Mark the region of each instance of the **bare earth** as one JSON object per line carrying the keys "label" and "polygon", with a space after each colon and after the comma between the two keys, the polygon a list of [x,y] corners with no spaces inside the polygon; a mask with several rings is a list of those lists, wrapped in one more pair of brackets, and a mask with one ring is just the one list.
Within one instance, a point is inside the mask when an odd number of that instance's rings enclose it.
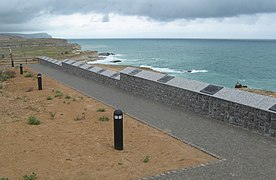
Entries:
{"label": "bare earth", "polygon": [[[10,79],[7,82],[3,83],[3,87],[0,91],[0,142],[1,146],[0,151],[0,177],[7,177],[10,179],[20,179],[26,174],[36,173],[39,179],[121,179],[135,179],[158,174],[167,171],[190,167],[209,162],[216,161],[217,159],[170,136],[164,133],[139,122],[133,118],[126,115],[124,117],[124,151],[118,151],[113,149],[113,121],[112,115],[115,110],[104,104],[86,96],[47,77],[43,76],[43,91],[37,91],[37,78],[27,78],[22,75],[18,74],[16,78]],[[27,119],[30,115],[34,115],[41,120],[41,125],[31,125],[27,124]],[[56,90],[62,91],[63,97],[54,97]],[[103,122],[98,119],[102,116],[109,117],[109,121]],[[106,112],[96,112],[100,108],[104,108]],[[150,157],[148,162],[143,162],[146,156]],[[46,100],[48,96],[52,96],[53,100]],[[56,113],[53,119],[49,114]]]}

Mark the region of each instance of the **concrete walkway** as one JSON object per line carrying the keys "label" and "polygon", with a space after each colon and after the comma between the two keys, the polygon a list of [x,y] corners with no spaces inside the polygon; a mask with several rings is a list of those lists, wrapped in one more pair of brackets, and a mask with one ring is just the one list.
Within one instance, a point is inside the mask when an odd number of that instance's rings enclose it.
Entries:
{"label": "concrete walkway", "polygon": [[164,130],[170,131],[172,135],[191,143],[207,151],[215,154],[226,160],[206,166],[180,171],[163,176],[156,176],[152,179],[180,179],[208,179],[212,180],[217,179],[276,179],[276,140],[262,136],[241,128],[229,125],[214,119],[208,119],[193,113],[185,110],[167,106],[153,101],[148,100],[142,97],[130,94],[118,89],[95,82],[84,79],[47,67],[36,64],[29,67],[57,80],[88,95],[114,107],[119,108],[131,115],[149,124]]}

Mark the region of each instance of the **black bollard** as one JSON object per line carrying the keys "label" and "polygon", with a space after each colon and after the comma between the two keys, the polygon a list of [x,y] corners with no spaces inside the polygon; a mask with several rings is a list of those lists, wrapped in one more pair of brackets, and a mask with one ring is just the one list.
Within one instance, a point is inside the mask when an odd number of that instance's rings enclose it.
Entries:
{"label": "black bollard", "polygon": [[42,90],[42,77],[41,73],[39,73],[37,74],[38,82],[38,90]]}
{"label": "black bollard", "polygon": [[20,64],[20,74],[23,74],[23,66],[24,65]]}
{"label": "black bollard", "polygon": [[[11,65],[12,65],[12,67],[14,67],[14,61],[13,61],[13,56],[12,56],[12,53],[10,52],[10,57],[11,57]],[[11,50],[10,50],[11,51]]]}
{"label": "black bollard", "polygon": [[117,150],[123,150],[123,112],[120,110],[118,109],[114,111],[114,148]]}

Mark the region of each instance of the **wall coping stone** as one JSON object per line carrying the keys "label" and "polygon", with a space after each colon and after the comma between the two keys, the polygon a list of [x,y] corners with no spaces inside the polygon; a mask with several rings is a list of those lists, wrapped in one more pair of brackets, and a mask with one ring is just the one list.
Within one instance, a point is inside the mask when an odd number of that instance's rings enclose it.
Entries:
{"label": "wall coping stone", "polygon": [[167,75],[155,72],[142,70],[142,71],[134,75],[136,77],[143,78],[149,80],[158,82],[156,81],[160,79],[163,77]]}
{"label": "wall coping stone", "polygon": [[106,69],[102,69],[100,70],[96,73],[101,74],[106,71]]}
{"label": "wall coping stone", "polygon": [[214,97],[215,97],[225,100],[241,104],[251,107],[253,107],[261,109],[267,111],[271,111],[269,110],[268,110],[272,105],[276,103],[276,98],[274,98],[267,96],[257,94],[243,91],[242,90],[234,89],[227,88],[225,87],[214,95]]}
{"label": "wall coping stone", "polygon": [[209,84],[203,82],[187,79],[176,77],[175,78],[166,83],[165,84],[179,88],[184,89],[191,91],[199,92],[200,94],[200,91],[209,85]]}
{"label": "wall coping stone", "polygon": [[70,64],[72,64],[76,62],[75,60],[69,60],[67,61],[63,61],[63,63]]}
{"label": "wall coping stone", "polygon": [[126,68],[118,72],[126,74],[128,74],[137,68],[130,67],[126,67]]}
{"label": "wall coping stone", "polygon": [[110,77],[116,73],[116,72],[111,70],[107,70],[103,72],[100,74],[108,77]]}
{"label": "wall coping stone", "polygon": [[78,61],[74,63],[73,66],[77,66],[80,67],[82,65],[87,64],[83,61]]}
{"label": "wall coping stone", "polygon": [[88,64],[84,64],[79,67],[83,69],[88,69],[89,67],[93,67],[92,66]]}
{"label": "wall coping stone", "polygon": [[89,69],[89,71],[96,73],[101,70],[104,69],[96,66],[92,67],[94,68]]}
{"label": "wall coping stone", "polygon": [[119,72],[115,72],[114,74],[109,77],[115,79],[120,80],[120,73]]}

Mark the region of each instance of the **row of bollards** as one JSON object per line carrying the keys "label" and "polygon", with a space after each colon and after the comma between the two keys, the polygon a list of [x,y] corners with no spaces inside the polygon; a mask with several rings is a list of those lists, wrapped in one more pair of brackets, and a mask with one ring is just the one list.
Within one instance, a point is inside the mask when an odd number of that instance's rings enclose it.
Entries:
{"label": "row of bollards", "polygon": [[[40,73],[37,74],[38,84],[38,90],[42,90],[42,74]],[[20,74],[23,74],[23,66],[24,65],[20,64]]]}
{"label": "row of bollards", "polygon": [[[114,144],[114,148],[117,150],[123,150],[123,112],[119,109],[118,109],[114,111]],[[38,84],[38,90],[42,90],[42,74],[40,73],[37,74]],[[23,74],[23,66],[24,65],[20,64],[20,74]]]}

